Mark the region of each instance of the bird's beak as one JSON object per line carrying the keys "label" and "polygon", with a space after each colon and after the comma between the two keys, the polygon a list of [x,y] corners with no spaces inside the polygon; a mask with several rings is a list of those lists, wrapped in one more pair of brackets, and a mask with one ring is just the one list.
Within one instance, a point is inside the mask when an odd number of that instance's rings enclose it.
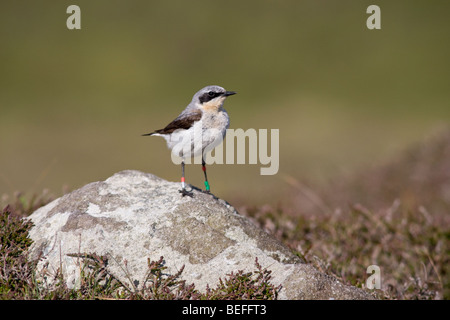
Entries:
{"label": "bird's beak", "polygon": [[228,96],[230,96],[236,94],[236,92],[232,91],[226,91],[223,95],[227,97]]}

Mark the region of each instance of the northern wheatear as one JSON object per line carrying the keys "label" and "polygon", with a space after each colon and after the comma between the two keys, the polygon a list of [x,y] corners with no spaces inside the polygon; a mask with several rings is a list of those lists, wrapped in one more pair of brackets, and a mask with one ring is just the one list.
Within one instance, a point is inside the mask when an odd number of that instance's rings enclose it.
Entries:
{"label": "northern wheatear", "polygon": [[192,197],[193,193],[186,190],[185,177],[185,158],[202,155],[202,169],[204,173],[205,181],[205,190],[208,194],[210,190],[206,172],[206,164],[204,158],[206,153],[216,147],[224,138],[230,122],[229,117],[223,106],[224,101],[228,96],[236,94],[236,92],[226,90],[219,86],[212,85],[204,88],[197,92],[193,97],[189,105],[182,111],[180,115],[176,118],[163,129],[157,130],[151,133],[145,134],[142,136],[151,136],[149,135],[161,136],[166,139],[168,148],[171,149],[172,153],[182,158],[182,172],[181,183],[182,189],[178,191],[184,196],[187,195]]}

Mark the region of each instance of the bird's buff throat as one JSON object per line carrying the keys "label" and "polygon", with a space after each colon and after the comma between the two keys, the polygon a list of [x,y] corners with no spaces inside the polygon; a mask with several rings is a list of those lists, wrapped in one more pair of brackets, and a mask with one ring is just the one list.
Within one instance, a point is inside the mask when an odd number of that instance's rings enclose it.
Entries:
{"label": "bird's buff throat", "polygon": [[226,97],[222,96],[221,96],[203,104],[201,107],[204,111],[211,112],[217,112],[222,106]]}

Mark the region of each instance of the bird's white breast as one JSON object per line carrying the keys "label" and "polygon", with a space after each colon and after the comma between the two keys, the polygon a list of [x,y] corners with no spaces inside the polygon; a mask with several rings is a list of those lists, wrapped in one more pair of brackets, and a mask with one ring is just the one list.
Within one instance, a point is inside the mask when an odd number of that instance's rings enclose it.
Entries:
{"label": "bird's white breast", "polygon": [[167,142],[167,144],[174,154],[181,157],[198,156],[213,149],[222,142],[230,123],[228,113],[222,108],[215,112],[203,111],[203,115],[201,119],[195,123],[190,129],[184,130],[178,130],[169,135],[164,136]]}

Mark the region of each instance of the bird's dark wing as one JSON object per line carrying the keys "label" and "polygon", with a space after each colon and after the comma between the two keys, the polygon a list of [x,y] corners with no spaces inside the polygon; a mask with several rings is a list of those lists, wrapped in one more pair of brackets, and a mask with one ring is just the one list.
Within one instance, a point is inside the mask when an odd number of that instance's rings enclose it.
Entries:
{"label": "bird's dark wing", "polygon": [[185,114],[183,114],[178,117],[170,123],[163,129],[155,130],[155,131],[151,133],[145,134],[142,136],[152,135],[156,133],[161,134],[170,134],[179,129],[184,129],[186,130],[190,128],[196,122],[200,120],[202,116],[202,110],[198,110],[196,111]]}

